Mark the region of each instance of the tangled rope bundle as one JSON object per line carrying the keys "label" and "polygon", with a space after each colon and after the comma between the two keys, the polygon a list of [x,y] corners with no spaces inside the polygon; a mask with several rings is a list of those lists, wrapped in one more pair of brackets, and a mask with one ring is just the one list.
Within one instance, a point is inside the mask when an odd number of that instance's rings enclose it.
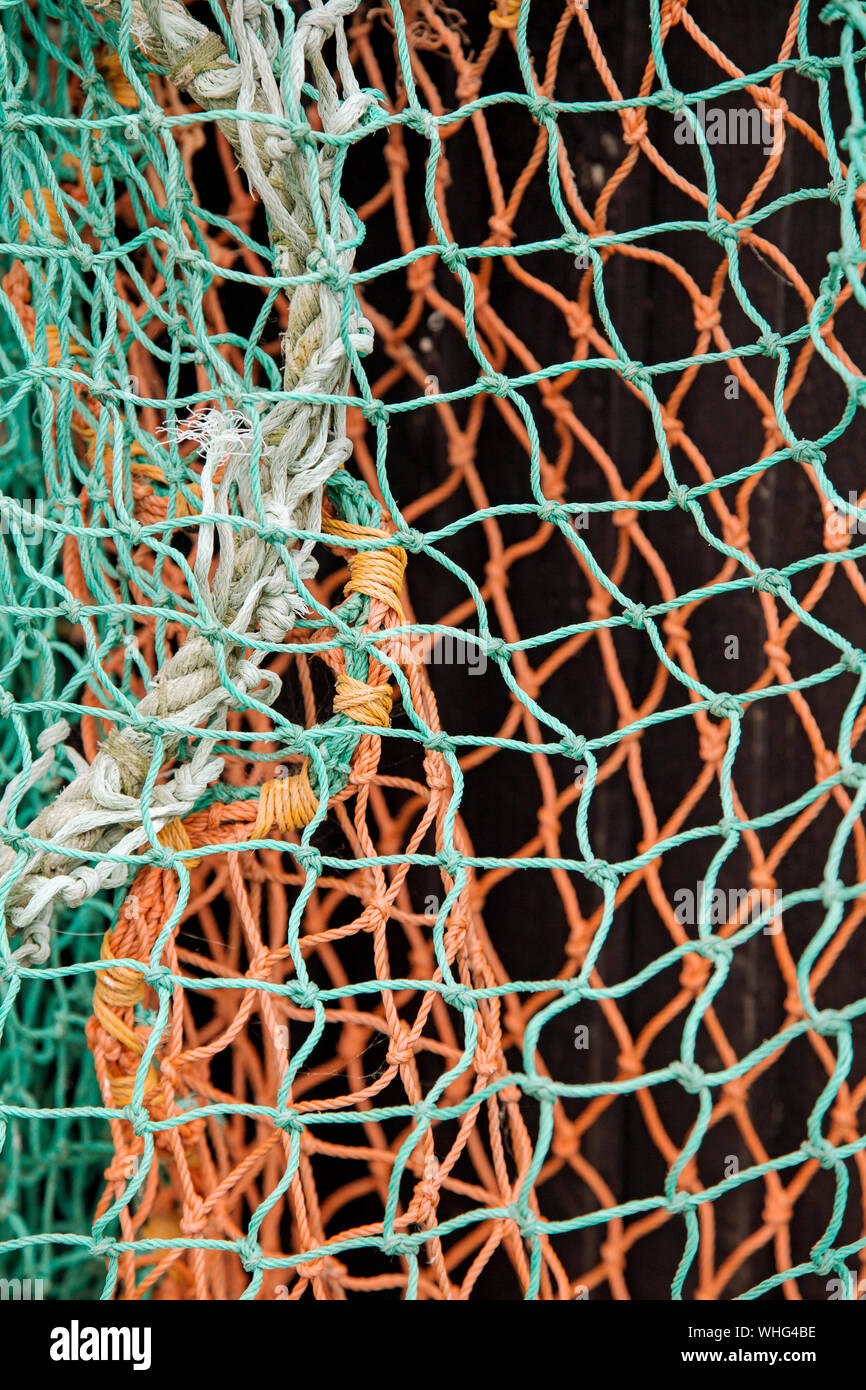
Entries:
{"label": "tangled rope bundle", "polygon": [[[829,597],[844,582],[863,605],[861,505],[835,452],[864,404],[856,316],[863,307],[864,129],[858,82],[866,49],[864,5],[793,6],[761,71],[747,73],[726,56],[684,0],[648,0],[643,80],[626,95],[591,5],[387,3],[212,0],[206,25],[177,0],[38,0],[3,10],[4,217],[2,535],[4,763],[0,1028],[0,1258],[66,1291],[163,1298],[344,1298],[360,1291],[452,1300],[498,1290],[532,1299],[633,1295],[645,1249],[670,1232],[676,1255],[664,1278],[674,1297],[801,1296],[849,1275],[865,1248],[862,1019],[866,1005],[844,967],[863,915],[866,657]],[[636,355],[611,309],[621,266],[669,277],[687,308],[689,348]],[[768,708],[782,708],[808,742],[816,774],[785,803],[756,794],[743,769]],[[716,600],[748,603],[762,625],[761,669],[727,689],[706,677],[701,625]],[[698,105],[737,99],[762,116],[754,180],[728,207]],[[777,1153],[762,1138],[761,1084],[803,1046],[820,1071],[797,1148]],[[834,239],[820,284],[812,286],[780,244],[777,219],[813,204],[829,215]],[[821,549],[800,555],[762,521],[770,478],[802,479]],[[717,389],[709,435],[692,404],[709,378],[760,419],[764,442],[727,468]],[[756,948],[779,985],[778,1009],[745,1033],[737,981]],[[668,221],[624,219],[625,189],[645,171],[680,199]],[[656,1164],[631,1182],[608,1161],[607,1135],[630,1124],[648,1138]],[[599,379],[644,426],[615,447],[591,427]],[[758,306],[753,261],[792,291],[800,318],[783,333]],[[793,424],[816,376],[838,414],[810,438]],[[801,1250],[797,1205],[824,1182],[826,1218]],[[607,165],[575,157],[575,129],[604,120]],[[781,184],[793,143],[823,170],[814,187]],[[672,798],[654,740],[673,729],[684,783]],[[715,78],[686,95],[676,84],[686,52],[715,67]],[[675,910],[687,860],[701,875],[691,920]],[[36,537],[26,506],[36,457],[45,476]],[[559,583],[540,608],[531,598],[550,555]],[[562,96],[572,55],[590,96]],[[823,878],[797,849],[821,832]],[[504,309],[513,284],[532,308],[515,324]],[[543,190],[546,234],[521,231]],[[837,140],[830,108],[842,95],[851,123]],[[509,893],[521,921],[519,946],[504,929]],[[685,544],[700,546],[700,569],[683,572]],[[474,234],[469,187],[487,225]]]}

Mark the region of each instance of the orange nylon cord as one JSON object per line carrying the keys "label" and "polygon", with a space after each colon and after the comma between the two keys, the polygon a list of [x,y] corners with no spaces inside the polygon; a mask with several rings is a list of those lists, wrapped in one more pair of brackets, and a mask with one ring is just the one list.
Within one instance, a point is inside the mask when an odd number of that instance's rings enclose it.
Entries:
{"label": "orange nylon cord", "polygon": [[[506,394],[424,400],[431,467],[399,475],[402,518],[423,533],[477,511],[480,561],[472,572],[517,684],[537,708],[489,685],[459,688],[484,737],[457,750],[466,791],[460,804],[438,739],[466,727],[449,683],[464,673],[406,659],[404,677],[432,740],[387,760],[396,694],[372,656],[367,683],[351,676],[338,646],[319,654],[336,693],[322,697],[314,659],[283,647],[270,657],[292,719],[310,727],[336,712],[365,727],[344,790],[330,799],[318,842],[331,857],[305,901],[295,948],[322,990],[370,979],[382,989],[322,1002],[323,1040],[287,1095],[281,1084],[314,1016],[288,943],[304,867],[267,841],[303,831],[320,807],[308,766],[252,789],[278,744],[262,709],[231,710],[223,800],[167,824],[157,837],[188,858],[189,891],[163,962],[190,987],[174,991],[144,1094],[154,1116],[244,1102],[300,1115],[363,1114],[363,1122],[306,1127],[298,1173],[283,1191],[292,1134],[258,1115],[211,1117],[158,1132],[159,1172],[121,1213],[123,1238],[184,1234],[189,1249],[122,1255],[122,1297],[238,1298],[250,1280],[235,1252],[193,1248],[194,1238],[236,1242],[261,1205],[260,1249],[274,1259],[320,1249],[322,1258],[263,1272],[261,1299],[405,1294],[411,1275],[402,1253],[355,1263],[350,1247],[381,1237],[391,1178],[413,1121],[375,1118],[380,1105],[421,1107],[432,1078],[455,1069],[441,1103],[458,1106],[495,1083],[452,1124],[427,1131],[405,1165],[396,1232],[430,1231],[419,1262],[418,1297],[444,1301],[478,1298],[495,1275],[519,1298],[531,1282],[528,1246],[514,1220],[498,1216],[442,1233],[436,1223],[460,1211],[510,1209],[534,1162],[537,1119],[517,1085],[501,1086],[554,994],[521,990],[526,963],[508,930],[510,901],[544,930],[550,982],[578,978],[605,919],[600,900],[567,869],[585,778],[551,754],[537,707],[579,724],[571,682],[576,668],[590,669],[607,731],[636,730],[599,750],[597,786],[617,802],[636,866],[616,884],[614,921],[636,921],[637,951],[681,953],[645,1012],[610,991],[631,966],[602,953],[589,973],[598,1074],[614,1085],[652,1074],[707,986],[714,968],[675,914],[657,845],[701,823],[718,788],[732,723],[695,705],[681,717],[683,782],[661,781],[654,726],[683,698],[669,665],[703,681],[713,592],[742,572],[719,550],[701,580],[678,569],[679,510],[659,520],[641,508],[668,489],[645,395],[618,374],[610,411],[628,406],[625,442],[601,421],[580,363],[617,357],[599,316],[592,271],[516,252],[547,172],[548,133],[521,110],[521,142],[507,142],[484,106],[444,124],[433,199],[446,236],[458,243],[467,185],[486,218],[478,240],[506,254],[469,260],[476,335],[496,373],[533,376],[548,364],[536,319],[555,337],[567,370],[530,388],[543,442],[536,464],[546,498],[613,500],[605,571],[613,585],[664,604],[690,586],[694,595],[659,623],[666,662],[646,644],[638,666],[596,570],[553,522],[530,514],[520,529],[501,520],[498,470],[526,490],[532,453],[525,421]],[[677,369],[655,379],[662,431],[679,476],[702,488],[707,522],[726,544],[758,557],[770,531],[763,470],[719,486],[722,397],[701,397],[706,377],[729,372],[757,435],[749,465],[783,447],[767,362],[738,348],[744,339],[724,248],[702,246],[703,262],[663,240],[608,243],[600,253],[606,272],[677,295],[688,326]],[[610,1136],[641,1134],[653,1194],[681,1152],[687,1127],[650,1086],[552,1102],[554,1137],[530,1197],[535,1215],[598,1209],[604,1220],[563,1240],[539,1227],[540,1299],[567,1301],[581,1291],[624,1300],[668,1240],[681,1242],[681,1216],[664,1209],[616,1215],[624,1179]],[[815,1158],[778,1172],[764,1094],[780,1068],[813,1065],[823,1085],[839,1061],[827,1038],[804,1024],[795,945],[786,924],[762,940],[762,988],[779,999],[763,1036],[797,1025],[797,1048],[762,1057],[714,1093],[708,1135],[746,1164],[766,1165],[736,1219],[701,1202],[693,1297],[730,1298],[755,1266],[781,1272],[795,1264],[798,1217],[826,1179]],[[569,217],[595,239],[635,222],[634,186],[675,194],[687,220],[707,216],[706,184],[657,137],[662,113],[644,105],[659,84],[650,49],[639,82],[627,86],[602,13],[576,0],[548,8],[535,3],[550,31],[535,75],[538,96],[557,96],[577,51],[602,99],[615,102],[597,167],[561,138],[556,164]],[[465,351],[464,288],[433,253],[414,193],[415,134],[394,121],[359,215],[406,264],[397,296],[368,276],[356,290],[377,337],[372,397],[390,404],[423,395],[438,355]],[[796,688],[798,648],[813,635],[775,594],[754,591],[750,613],[760,639],[744,685],[751,694],[782,685],[786,738],[804,748],[824,789],[785,826],[743,831],[742,885],[771,894],[831,817],[846,817],[852,805],[814,688]],[[146,961],[178,902],[178,874],[150,866],[139,872],[102,947],[88,1035],[103,1093],[126,1105],[152,1028],[153,987],[118,959]],[[409,577],[386,510],[382,529],[326,518],[321,527],[347,567],[309,581],[323,605],[356,593],[371,600],[366,635],[405,625],[475,628],[476,598]],[[500,0],[469,39],[437,0],[404,5],[417,90],[436,117],[523,78],[513,59],[520,0]],[[223,227],[198,227],[213,277],[196,310],[238,377],[250,370],[225,285],[266,282],[273,269],[259,251],[261,213],[223,136],[209,126],[228,207]],[[771,152],[720,185],[719,222],[747,219],[780,191],[783,135],[827,173],[817,105],[798,114],[786,73],[760,102],[780,115]],[[773,219],[741,229],[737,251],[744,277],[766,275],[806,320],[817,288]],[[843,595],[866,605],[863,565],[845,555],[853,539],[823,499],[826,561],[800,575],[799,605],[820,620]],[[350,59],[362,85],[385,92],[395,113],[407,110],[384,8],[367,7],[350,23]],[[187,634],[183,623],[159,622],[145,589],[157,566],[152,550],[136,545],[131,626],[142,665],[152,670]],[[679,0],[662,0],[661,39],[731,84],[743,76]],[[167,112],[193,194],[204,138],[194,103],[155,76],[151,88]],[[742,1033],[744,1008],[720,996],[703,1017],[719,1066],[735,1071],[756,1046]],[[811,993],[843,976],[866,915],[864,899],[846,902],[841,926],[808,972]],[[167,477],[133,441],[128,451],[135,519],[165,520]],[[827,1142],[857,1144],[866,1104],[866,1077],[853,1066],[825,1120]],[[554,563],[572,587],[544,595],[573,630],[535,648],[527,601]],[[820,382],[817,348],[807,336],[792,346],[782,402],[790,420]],[[144,1140],[117,1118],[100,1211],[122,1196]],[[360,407],[348,409],[352,469],[382,502],[375,433]],[[123,669],[123,652],[110,652],[82,698],[84,755],[93,758],[104,691]],[[131,322],[165,294],[161,266],[142,255],[141,287],[118,268],[118,293]],[[72,422],[81,440],[83,474],[111,482],[112,453],[94,458],[99,401]],[[475,988],[475,1053],[465,1067],[465,1021],[441,991],[443,959],[459,984]],[[826,351],[857,371],[842,328],[856,306],[846,283],[820,336]],[[538,1075],[585,1079],[584,1056],[560,1034],[559,1051],[536,1047]],[[89,604],[87,548],[74,532],[64,546],[64,582],[73,599]],[[157,357],[133,344],[142,400],[165,401],[167,383]],[[800,506],[824,494],[806,457],[784,463]],[[698,1196],[720,1179],[698,1154],[681,1170],[679,1191]],[[24,260],[3,281],[30,336],[32,313]],[[277,297],[260,351],[278,361],[288,305]],[[755,791],[739,767],[731,795],[741,824],[755,815]],[[770,58],[793,57],[799,8],[791,3]],[[104,68],[120,105],[136,106],[135,94],[109,54]],[[163,556],[162,581],[191,605],[184,567]],[[866,879],[866,833],[858,820],[849,849],[859,881]],[[166,412],[143,405],[139,425],[161,439]],[[728,909],[713,934],[728,942],[744,924]],[[128,199],[116,207],[123,236],[140,233]],[[520,893],[531,874],[544,883],[528,913]],[[856,1152],[850,1169],[866,1191],[866,1153]],[[857,234],[863,242],[866,189],[856,196]],[[519,784],[505,740],[522,743]],[[861,758],[866,714],[850,733]],[[176,518],[192,518],[194,506],[178,495]],[[52,232],[63,235],[57,209],[46,203]],[[192,363],[202,400],[209,378]],[[468,866],[457,892],[454,857]],[[801,1298],[796,1279],[780,1291]]]}

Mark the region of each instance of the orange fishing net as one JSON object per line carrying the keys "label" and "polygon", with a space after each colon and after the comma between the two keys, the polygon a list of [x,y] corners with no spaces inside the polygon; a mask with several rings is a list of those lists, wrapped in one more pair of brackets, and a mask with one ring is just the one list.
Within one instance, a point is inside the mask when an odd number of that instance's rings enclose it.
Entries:
{"label": "orange fishing net", "polygon": [[[737,64],[717,7],[653,0],[637,26],[620,5],[403,2],[357,6],[344,20],[349,64],[388,117],[348,155],[339,191],[365,230],[351,281],[374,342],[345,424],[353,452],[343,467],[382,507],[347,520],[346,493],[327,491],[307,619],[274,643],[265,665],[282,686],[272,713],[259,702],[227,712],[219,785],[153,836],[103,935],[99,967],[64,964],[93,1000],[86,1029],[113,1151],[83,1250],[108,1261],[108,1289],[123,1298],[323,1298],[390,1292],[421,1298],[729,1297],[747,1290],[813,1298],[865,1249],[861,991],[847,967],[863,914],[866,850],[861,804],[863,580],[851,440],[857,428],[864,191],[852,139],[839,156],[831,122],[866,35],[850,4],[820,20],[800,5],[762,17],[761,63]],[[172,398],[201,420],[213,397],[212,368],[183,347],[206,336],[241,380],[271,391],[296,303],[268,261],[264,217],[224,132],[184,90],[106,33],[96,69],[119,109],[140,109],[131,69],[167,118],[179,162],[142,161],[136,181],[85,155],[63,191],[82,216],[109,176],[120,243],[158,227],[178,185],[204,267],[194,314],[174,291],[183,267],[143,237],[113,278],[136,419],[129,431],[88,376],[74,381],[68,418],[79,460],[78,525],[63,540],[64,641],[84,653],[87,615],[110,600],[134,616],[81,694],[80,752],[90,766],[117,723],[105,713],[114,682],[143,701],[152,675],[190,639],[196,528],[211,495],[196,431],[180,432],[177,473],[153,459]],[[335,711],[357,731],[342,786],[326,795],[314,754],[286,754],[279,718],[315,732]],[[21,257],[2,283],[31,345],[38,337],[32,262]],[[92,537],[122,467],[138,538]],[[48,329],[51,367],[91,353],[77,338]],[[370,662],[359,674],[339,605]],[[76,113],[90,88],[70,73],[67,98]],[[320,131],[319,107],[306,90],[306,120]],[[144,801],[183,749],[154,770]],[[714,141],[705,109],[722,112]]]}

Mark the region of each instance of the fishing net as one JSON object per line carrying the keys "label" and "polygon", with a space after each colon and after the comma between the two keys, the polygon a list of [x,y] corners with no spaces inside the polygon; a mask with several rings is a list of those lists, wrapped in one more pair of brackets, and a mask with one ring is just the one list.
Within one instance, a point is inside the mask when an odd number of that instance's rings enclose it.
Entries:
{"label": "fishing net", "polygon": [[760,17],[687,0],[560,4],[242,0],[15,0],[2,6],[2,402],[0,938],[0,1272],[60,1298],[608,1298],[851,1297],[866,1240],[862,962],[866,696],[861,406],[866,8],[859,0],[762,7]]}

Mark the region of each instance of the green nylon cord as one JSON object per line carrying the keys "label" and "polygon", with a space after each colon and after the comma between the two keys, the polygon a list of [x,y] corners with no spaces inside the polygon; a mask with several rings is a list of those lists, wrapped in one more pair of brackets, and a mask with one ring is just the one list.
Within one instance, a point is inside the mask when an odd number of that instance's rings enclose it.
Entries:
{"label": "green nylon cord", "polygon": [[[809,992],[808,973],[865,884],[843,882],[841,864],[866,798],[866,767],[853,756],[850,735],[866,698],[866,654],[796,601],[792,580],[822,565],[866,557],[866,544],[767,569],[716,534],[707,496],[794,460],[809,459],[827,501],[857,523],[866,516],[840,496],[825,469],[827,447],[841,439],[866,401],[865,384],[829,352],[821,334],[845,281],[866,308],[854,199],[866,176],[861,78],[866,47],[866,6],[858,0],[827,4],[820,15],[838,37],[838,53],[823,59],[810,53],[803,0],[796,57],[700,91],[681,93],[670,83],[662,45],[659,1],[647,0],[658,85],[642,102],[668,118],[785,72],[814,80],[830,165],[826,186],[796,189],[731,224],[718,215],[712,152],[695,122],[708,199],[708,215],[587,237],[571,218],[559,179],[559,119],[626,110],[635,100],[563,102],[537,97],[527,39],[533,5],[522,6],[515,45],[525,90],[487,94],[458,108],[461,118],[499,105],[535,118],[548,134],[547,186],[557,234],[533,243],[478,247],[450,244],[433,197],[443,127],[456,118],[427,110],[415,85],[401,8],[391,7],[408,105],[395,115],[377,100],[357,130],[328,138],[340,163],[355,145],[397,122],[427,139],[426,204],[432,242],[348,275],[349,285],[365,285],[435,253],[460,282],[475,378],[436,400],[465,403],[481,392],[503,397],[520,414],[531,447],[527,501],[472,511],[424,534],[407,525],[389,480],[388,420],[430,406],[426,396],[388,403],[375,399],[362,361],[342,328],[358,394],[339,404],[360,404],[375,433],[377,481],[402,546],[448,571],[476,607],[477,644],[544,732],[544,742],[432,733],[413,706],[405,674],[385,656],[410,720],[381,734],[442,751],[455,784],[440,852],[354,858],[286,844],[307,875],[288,929],[297,978],[272,989],[316,1011],[313,1033],[291,1063],[283,1094],[314,1050],[326,1003],[373,1000],[384,990],[438,991],[463,1018],[465,1052],[416,1105],[402,1104],[348,1114],[305,1113],[302,1124],[327,1137],[327,1126],[402,1119],[413,1124],[391,1172],[384,1234],[329,1245],[329,1254],[366,1247],[410,1260],[410,1297],[431,1230],[394,1233],[402,1175],[423,1131],[515,1083],[536,1106],[533,1164],[510,1207],[471,1209],[434,1227],[439,1236],[500,1215],[515,1220],[531,1252],[530,1299],[539,1293],[542,1230],[554,1236],[661,1209],[681,1219],[682,1255],[671,1292],[680,1298],[697,1255],[699,1206],[815,1157],[834,1179],[835,1195],[826,1229],[806,1260],[748,1290],[754,1299],[805,1273],[842,1276],[865,1241],[838,1245],[851,1163],[866,1138],[833,1147],[824,1136],[826,1120],[850,1069],[852,1023],[866,1011],[866,996],[836,1010],[819,1010]],[[260,347],[267,313],[281,290],[345,274],[326,254],[303,276],[257,275],[234,268],[225,276],[267,300],[252,332],[207,337],[201,303],[216,278],[196,221],[227,227],[221,215],[196,206],[173,138],[190,119],[160,111],[147,87],[148,62],[131,42],[128,23],[101,25],[79,0],[0,6],[0,164],[3,272],[17,259],[28,267],[36,329],[32,347],[8,296],[0,290],[0,481],[4,522],[0,553],[0,774],[5,786],[35,762],[37,737],[62,717],[77,726],[87,689],[111,690],[110,716],[120,727],[136,720],[132,675],[147,673],[132,640],[140,590],[157,618],[157,650],[169,621],[204,621],[163,580],[166,563],[182,561],[171,525],[132,521],[131,445],[164,472],[171,519],[194,480],[171,429],[206,399],[255,414],[284,395],[279,367]],[[111,1296],[122,1250],[115,1210],[91,1224],[101,1176],[113,1154],[107,1118],[127,1114],[102,1103],[85,1040],[100,942],[124,892],[116,889],[55,913],[49,965],[24,967],[14,957],[15,938],[0,934],[0,1276],[45,1279],[51,1297]],[[646,364],[630,359],[607,307],[603,249],[662,236],[707,236],[727,254],[729,284],[752,329],[732,351],[775,364],[775,415],[785,446],[731,474],[690,487],[680,481],[668,447],[658,392],[672,373],[728,360],[721,352]],[[706,904],[745,831],[783,826],[837,784],[852,791],[850,811],[839,823],[820,885],[783,896],[781,910],[819,902],[825,919],[798,963],[798,985],[805,1016],[726,1068],[704,1072],[694,1060],[701,1023],[741,947],[767,924],[763,916],[721,941],[706,920]],[[523,874],[560,868],[603,889],[605,912],[580,975],[473,990],[452,977],[443,943],[446,920],[469,869],[506,866]],[[434,934],[443,981],[374,980],[321,990],[308,979],[298,944],[303,906],[322,872],[407,863],[453,874]],[[549,1153],[555,1099],[631,1094],[675,1082],[696,1098],[696,1118],[657,1195],[557,1220],[539,1217],[530,1203],[533,1183]],[[700,707],[731,724],[717,821],[677,833],[624,861],[609,862],[595,853],[590,825],[599,753],[664,721],[689,721]],[[668,493],[626,502],[553,502],[542,489],[539,432],[525,393],[540,381],[604,370],[637,385],[649,406]],[[476,334],[471,266],[494,257],[532,258],[540,254],[590,257],[598,322],[617,356],[568,361],[509,377],[495,372]],[[479,587],[442,545],[487,518],[523,514],[551,522],[611,597],[611,616],[545,631],[510,646],[494,634]],[[534,1054],[548,1021],[583,1002],[622,998],[697,951],[714,967],[683,1028],[680,1055],[665,1066],[619,1082],[567,1084],[539,1075]],[[576,818],[577,854],[559,859],[460,855],[452,837],[464,787],[457,756],[481,745],[584,762],[588,771]],[[802,1146],[693,1194],[678,1190],[678,1180],[706,1137],[714,1093],[811,1028],[836,1049],[837,1068],[812,1110]],[[575,634],[625,626],[640,630],[683,693],[678,704],[597,738],[587,739],[519,687],[510,665],[513,651],[542,651]],[[808,677],[748,693],[713,690],[692,677],[665,651],[660,622],[698,599],[748,590],[770,592],[823,644],[823,665]],[[797,798],[748,821],[737,820],[731,780],[747,705],[838,681],[848,693],[838,737],[839,770]],[[616,887],[626,875],[690,842],[706,847],[705,902],[698,937],[605,989],[590,985],[591,970],[613,926]],[[649,605],[635,604],[606,574],[571,517],[619,510],[666,513],[739,567],[736,579]],[[840,237],[808,321],[780,335],[751,302],[741,279],[739,236],[804,198],[836,207]],[[446,1106],[441,1097],[473,1053],[477,1000],[506,994],[555,996],[531,1019],[520,1070]],[[800,439],[784,411],[783,395],[795,348],[807,341],[842,380],[848,400],[835,426],[817,439]],[[271,709],[276,744],[308,753],[314,785],[332,795],[343,787],[362,728],[338,714],[309,732]],[[113,489],[96,486],[77,454],[70,423],[80,385],[105,406],[92,422],[100,458],[113,417],[122,440]],[[348,671],[363,680],[383,634],[356,641],[369,602],[356,594],[328,616],[336,635],[291,646],[304,653],[345,646]],[[64,754],[48,776],[15,797],[1,839],[20,849],[25,826],[76,772]],[[327,489],[339,516],[366,526],[379,525],[379,509],[349,463]],[[266,1212],[258,1210],[242,1242],[184,1238],[183,1247],[235,1250],[251,1277],[245,1297],[254,1297],[266,1268],[285,1267],[263,1255],[255,1235]],[[94,60],[108,35],[137,80],[138,111],[118,107]],[[130,348],[153,330],[148,349],[163,360],[165,401],[142,398],[130,378]],[[65,589],[61,548],[75,535],[92,603],[82,608]],[[116,267],[141,289],[146,313],[133,324],[117,312]],[[151,1120],[141,1100],[146,1053],[132,1110],[149,1135],[137,1185],[154,1159],[153,1134],[173,1122]],[[852,121],[841,141],[828,117],[830,80],[845,84]],[[137,265],[144,254],[162,270],[166,289],[158,303],[148,298]],[[35,540],[24,505],[43,471],[50,480]],[[114,207],[122,195],[140,212],[138,236],[117,235]],[[200,1114],[276,1115],[272,1109],[241,1103],[200,1107]],[[156,437],[138,423],[144,404],[164,409],[167,429]],[[214,385],[209,393],[185,390],[191,364],[205,365]],[[215,784],[196,807],[255,793]],[[232,226],[231,235],[269,265],[273,250]],[[126,649],[123,675],[97,683],[110,653]],[[167,971],[156,984],[163,1022],[176,979]],[[158,556],[152,575],[136,565],[133,550],[144,543]],[[62,216],[64,239],[52,233],[43,188]],[[72,77],[85,89],[84,112],[73,111],[67,89]],[[466,634],[440,625],[415,625],[405,635]],[[86,615],[84,649],[69,641],[68,625]],[[67,194],[81,170],[87,190],[86,206]],[[226,365],[229,344],[244,353],[244,375]],[[48,329],[59,335],[60,361],[49,365]],[[173,1242],[140,1238],[137,1252],[169,1248]],[[159,765],[155,760],[143,793],[145,811]],[[320,610],[303,623],[312,634],[324,624]],[[177,921],[178,907],[160,937],[154,959]],[[244,982],[219,979],[207,987],[244,989]],[[128,855],[129,869],[161,858]],[[87,485],[91,511],[85,518],[78,497]],[[173,855],[183,885],[189,882],[182,855]],[[105,556],[108,535],[117,549],[116,565]],[[320,206],[321,233],[335,222]],[[270,539],[289,547],[302,533]],[[243,747],[233,734],[215,747]],[[311,149],[321,136],[306,123]]]}

